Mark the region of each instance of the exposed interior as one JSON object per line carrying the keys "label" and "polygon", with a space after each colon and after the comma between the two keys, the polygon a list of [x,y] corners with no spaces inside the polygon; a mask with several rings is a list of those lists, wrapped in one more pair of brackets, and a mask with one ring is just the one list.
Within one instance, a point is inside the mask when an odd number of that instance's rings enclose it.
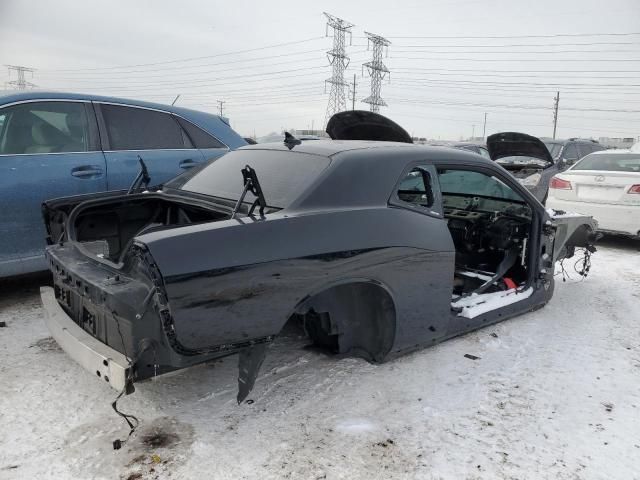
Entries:
{"label": "exposed interior", "polygon": [[527,264],[529,239],[532,220],[532,210],[522,197],[499,179],[480,172],[466,170],[440,169],[438,173],[443,201],[444,213],[456,250],[456,266],[453,292],[453,297],[457,298],[474,293],[487,293],[515,288],[523,285],[528,278]]}
{"label": "exposed interior", "polygon": [[135,236],[159,229],[228,219],[230,215],[208,209],[173,200],[156,197],[129,200],[125,199],[88,207],[82,210],[75,219],[74,224],[75,235],[74,240],[81,242],[88,249],[98,256],[117,263],[121,256],[125,252]]}

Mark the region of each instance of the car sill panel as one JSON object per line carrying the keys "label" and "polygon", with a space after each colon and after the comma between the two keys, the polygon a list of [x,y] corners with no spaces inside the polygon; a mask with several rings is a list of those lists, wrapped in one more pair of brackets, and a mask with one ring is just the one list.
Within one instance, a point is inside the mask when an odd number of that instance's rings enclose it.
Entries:
{"label": "car sill panel", "polygon": [[126,357],[121,353],[104,344],[90,335],[70,318],[56,300],[53,288],[49,287],[40,287],[40,293],[44,311],[45,322],[51,334],[61,348],[74,360],[88,371],[104,380],[113,388],[119,391],[124,390],[130,377],[130,364]]}

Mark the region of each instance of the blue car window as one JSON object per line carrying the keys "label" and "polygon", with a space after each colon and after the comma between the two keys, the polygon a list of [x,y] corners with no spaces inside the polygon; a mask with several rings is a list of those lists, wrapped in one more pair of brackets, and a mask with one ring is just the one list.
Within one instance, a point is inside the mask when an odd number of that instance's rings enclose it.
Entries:
{"label": "blue car window", "polygon": [[194,146],[199,149],[214,148],[225,148],[227,147],[211,135],[189,122],[179,117],[175,117],[185,131]]}
{"label": "blue car window", "polygon": [[100,107],[105,121],[110,150],[143,150],[166,149],[184,149],[185,145],[182,132],[176,120],[169,114],[153,110],[115,105],[102,104]]}
{"label": "blue car window", "polygon": [[28,102],[1,109],[0,115],[3,119],[0,131],[0,154],[34,154],[72,152],[85,152],[90,150],[89,126],[85,104],[78,102]]}

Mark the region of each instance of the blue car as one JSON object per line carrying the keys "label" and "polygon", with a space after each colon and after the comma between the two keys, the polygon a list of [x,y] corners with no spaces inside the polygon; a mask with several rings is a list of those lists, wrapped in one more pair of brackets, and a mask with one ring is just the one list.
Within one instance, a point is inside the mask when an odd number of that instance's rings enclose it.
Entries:
{"label": "blue car", "polygon": [[190,168],[244,145],[246,141],[233,130],[224,118],[206,113],[177,107],[100,96],[32,91],[28,92],[0,94],[0,278],[47,269],[44,262],[45,232],[41,215],[41,202],[52,198],[128,188],[140,169],[139,156],[143,159],[151,178],[151,185],[161,184]]}

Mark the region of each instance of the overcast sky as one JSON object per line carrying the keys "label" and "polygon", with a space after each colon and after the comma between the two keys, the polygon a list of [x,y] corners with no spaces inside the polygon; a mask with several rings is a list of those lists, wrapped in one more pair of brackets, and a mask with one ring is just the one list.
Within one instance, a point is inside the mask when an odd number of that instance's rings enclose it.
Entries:
{"label": "overcast sky", "polygon": [[[391,42],[385,62],[392,75],[382,86],[382,96],[389,105],[380,110],[418,137],[450,139],[482,135],[484,115],[487,111],[487,135],[501,130],[523,131],[538,136],[551,136],[553,96],[560,89],[559,137],[640,137],[640,0],[446,0],[399,2],[372,0],[289,2],[165,0],[140,1],[0,0],[0,64],[19,64],[37,69],[29,80],[41,88],[106,94],[169,103],[180,93],[179,105],[216,112],[218,99],[225,101],[224,111],[240,134],[260,136],[279,129],[319,127],[324,123],[328,97],[323,82],[332,75],[325,51],[332,48],[332,38],[326,37],[323,10],[354,23],[352,44],[346,51],[352,57],[345,80],[357,82],[356,108],[369,109],[360,100],[369,95],[369,78],[360,65],[370,58],[364,31],[386,36]],[[0,85],[16,78],[0,69]]]}

